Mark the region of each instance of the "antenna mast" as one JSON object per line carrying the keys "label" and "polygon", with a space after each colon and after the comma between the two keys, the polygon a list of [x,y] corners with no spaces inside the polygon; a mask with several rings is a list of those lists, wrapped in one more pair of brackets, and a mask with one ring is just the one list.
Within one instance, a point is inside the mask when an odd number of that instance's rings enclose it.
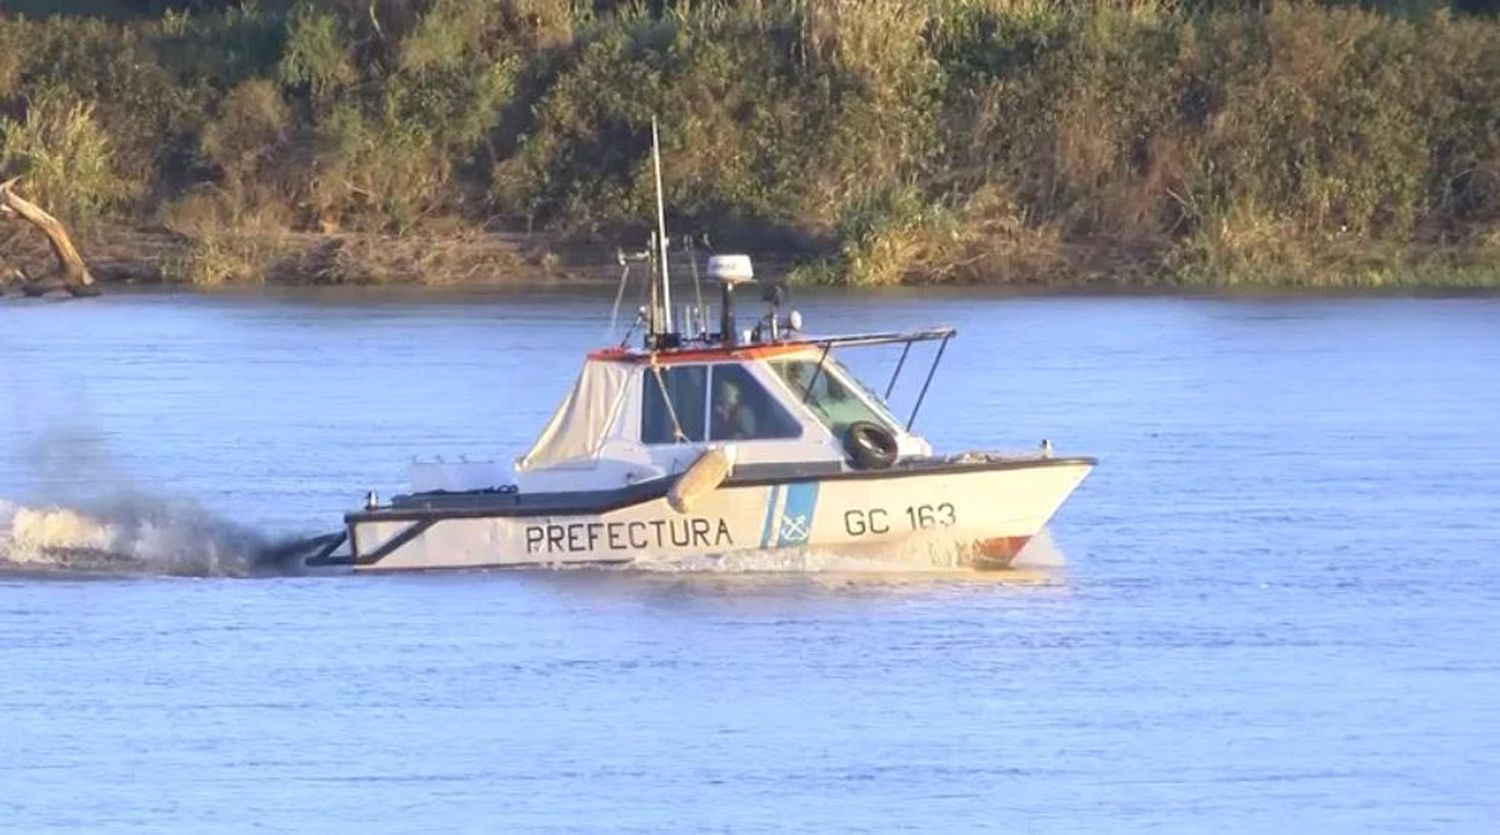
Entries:
{"label": "antenna mast", "polygon": [[671,299],[667,259],[669,250],[664,217],[664,204],[657,118],[652,116],[652,146],[655,180],[656,204],[657,211],[656,256],[659,262],[659,290],[653,293],[653,300],[657,307],[653,312],[653,325],[652,336],[662,336],[673,332]]}

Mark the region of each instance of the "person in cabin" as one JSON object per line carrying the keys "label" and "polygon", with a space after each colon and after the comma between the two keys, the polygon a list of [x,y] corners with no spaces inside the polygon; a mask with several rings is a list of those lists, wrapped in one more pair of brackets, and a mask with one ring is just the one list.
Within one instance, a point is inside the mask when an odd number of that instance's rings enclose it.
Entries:
{"label": "person in cabin", "polygon": [[716,379],[712,420],[712,439],[741,440],[755,437],[756,421],[754,413],[744,402],[739,385],[731,379]]}

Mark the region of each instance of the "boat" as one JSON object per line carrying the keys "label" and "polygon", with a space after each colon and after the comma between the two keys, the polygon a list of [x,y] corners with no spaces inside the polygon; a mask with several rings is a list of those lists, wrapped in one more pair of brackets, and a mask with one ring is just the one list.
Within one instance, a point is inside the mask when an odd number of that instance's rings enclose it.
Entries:
{"label": "boat", "polygon": [[[648,263],[649,301],[638,314],[639,344],[622,343],[588,353],[575,381],[531,448],[511,464],[426,462],[412,465],[412,491],[383,502],[371,491],[363,507],[345,515],[343,532],[318,539],[308,565],[348,565],[359,571],[671,564],[710,561],[767,552],[795,557],[824,552],[859,559],[915,558],[947,565],[1005,569],[1092,470],[1094,458],[1056,456],[1046,441],[1033,453],[965,452],[939,455],[913,425],[955,329],[945,327],[829,336],[808,335],[799,312],[786,309],[784,287],[756,281],[752,261],[744,255],[714,255],[705,262],[708,281],[718,284],[718,309],[699,300],[673,313],[656,128],[652,124],[657,196],[656,229],[647,251],[625,257],[617,311],[633,261]],[[883,396],[861,382],[839,358],[845,351],[899,345],[901,356]],[[908,419],[898,419],[887,402],[915,345],[937,345]],[[765,313],[742,323],[735,304],[747,289],[760,289]]]}

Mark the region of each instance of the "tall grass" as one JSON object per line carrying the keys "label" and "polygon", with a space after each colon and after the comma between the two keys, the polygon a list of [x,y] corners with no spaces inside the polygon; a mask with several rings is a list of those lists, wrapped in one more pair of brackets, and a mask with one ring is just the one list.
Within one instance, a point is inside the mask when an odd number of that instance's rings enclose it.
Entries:
{"label": "tall grass", "polygon": [[73,99],[61,91],[41,90],[29,102],[23,118],[0,117],[0,167],[12,176],[25,176],[27,191],[55,212],[76,222],[87,222],[103,211],[131,196],[133,185],[116,172],[109,138],[95,120],[95,108],[92,103]]}
{"label": "tall grass", "polygon": [[414,231],[454,221],[612,240],[644,232],[650,195],[648,147],[651,116],[662,119],[669,203],[677,229],[708,232],[719,246],[773,246],[802,252],[809,279],[846,282],[1111,280],[1169,282],[1382,283],[1413,276],[1486,275],[1500,255],[1500,21],[1452,13],[1444,3],[1308,5],[1145,0],[774,0],[653,4],[532,0],[289,0],[244,4],[196,1],[109,21],[79,13],[50,19],[0,18],[0,99],[7,170],[33,169],[68,212],[139,222],[162,218],[207,240],[208,227]]}

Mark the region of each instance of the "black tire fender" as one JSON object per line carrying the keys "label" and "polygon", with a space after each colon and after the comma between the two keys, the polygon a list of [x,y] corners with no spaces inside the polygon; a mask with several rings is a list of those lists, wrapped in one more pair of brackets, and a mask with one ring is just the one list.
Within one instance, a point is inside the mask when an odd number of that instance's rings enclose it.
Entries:
{"label": "black tire fender", "polygon": [[856,469],[887,469],[895,463],[898,453],[897,440],[891,431],[876,423],[865,421],[856,421],[846,428],[843,445],[844,449]]}

